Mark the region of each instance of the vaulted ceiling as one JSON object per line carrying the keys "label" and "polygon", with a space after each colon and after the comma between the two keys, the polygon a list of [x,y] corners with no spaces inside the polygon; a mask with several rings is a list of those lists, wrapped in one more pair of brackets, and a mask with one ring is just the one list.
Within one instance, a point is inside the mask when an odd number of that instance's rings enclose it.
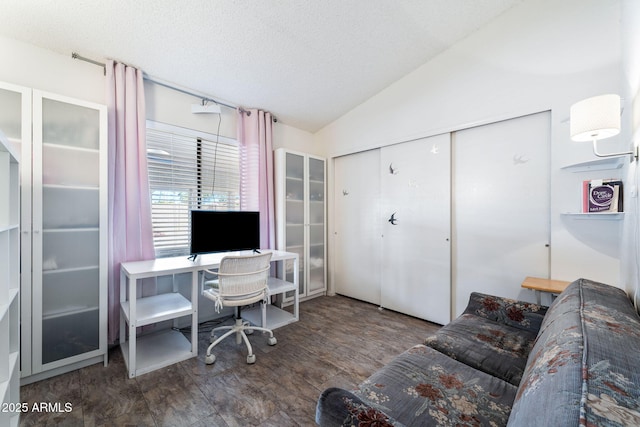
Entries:
{"label": "vaulted ceiling", "polygon": [[[72,52],[103,62],[109,58],[139,67],[151,77],[200,92],[228,103],[271,111],[282,122],[311,132],[315,132],[516,5],[528,0],[138,0],[3,0],[0,4],[0,34],[71,56]],[[10,58],[3,58],[4,63],[10,63]]]}

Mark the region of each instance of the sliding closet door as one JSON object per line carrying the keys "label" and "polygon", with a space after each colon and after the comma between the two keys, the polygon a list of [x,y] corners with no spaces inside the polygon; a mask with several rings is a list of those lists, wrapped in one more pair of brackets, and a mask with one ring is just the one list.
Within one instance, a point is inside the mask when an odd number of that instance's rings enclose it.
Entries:
{"label": "sliding closet door", "polygon": [[512,298],[526,298],[520,285],[525,276],[549,277],[549,211],[550,113],[545,112],[456,132],[453,136],[454,168],[454,202],[453,227],[455,240],[454,251],[454,266],[455,316],[460,315],[467,303],[471,292],[476,291]]}
{"label": "sliding closet door", "polygon": [[381,306],[387,308],[441,324],[450,322],[450,134],[445,134],[381,148],[381,185],[383,218]]}
{"label": "sliding closet door", "polygon": [[379,150],[373,150],[336,158],[334,164],[334,234],[333,238],[334,250],[334,280],[336,293],[376,304],[380,304],[380,291],[381,225],[379,209],[380,193]]}

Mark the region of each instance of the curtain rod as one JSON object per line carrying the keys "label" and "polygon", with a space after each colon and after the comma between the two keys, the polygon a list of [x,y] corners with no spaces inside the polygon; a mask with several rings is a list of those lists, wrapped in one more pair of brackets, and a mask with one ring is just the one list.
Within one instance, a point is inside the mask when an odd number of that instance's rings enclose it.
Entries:
{"label": "curtain rod", "polygon": [[[143,79],[155,84],[189,95],[200,99],[204,101],[210,102],[233,109],[238,109],[242,112],[247,113],[248,116],[251,112],[240,107],[234,106],[229,104],[223,103],[209,97],[199,94],[174,86],[168,84],[158,80],[150,76],[143,72]],[[106,76],[106,64],[84,57],[74,52],[71,56],[73,59],[77,59],[86,62],[99,66],[103,68]]]}

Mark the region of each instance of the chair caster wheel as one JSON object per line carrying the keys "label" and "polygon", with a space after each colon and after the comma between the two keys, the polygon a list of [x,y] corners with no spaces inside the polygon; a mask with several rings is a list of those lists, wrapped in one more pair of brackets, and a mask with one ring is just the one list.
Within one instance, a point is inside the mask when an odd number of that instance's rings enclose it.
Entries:
{"label": "chair caster wheel", "polygon": [[247,356],[247,364],[254,364],[256,362],[256,358],[255,354],[252,354]]}
{"label": "chair caster wheel", "polygon": [[268,345],[273,346],[277,344],[277,340],[276,337],[269,337],[268,341]]}
{"label": "chair caster wheel", "polygon": [[244,331],[246,335],[252,335],[254,332],[254,330],[252,329],[245,329]]}
{"label": "chair caster wheel", "polygon": [[215,336],[211,336],[213,337],[210,337],[209,344],[211,344],[216,340]]}
{"label": "chair caster wheel", "polygon": [[215,362],[216,358],[216,356],[212,354],[211,355],[207,355],[205,358],[205,363],[208,365],[213,364]]}

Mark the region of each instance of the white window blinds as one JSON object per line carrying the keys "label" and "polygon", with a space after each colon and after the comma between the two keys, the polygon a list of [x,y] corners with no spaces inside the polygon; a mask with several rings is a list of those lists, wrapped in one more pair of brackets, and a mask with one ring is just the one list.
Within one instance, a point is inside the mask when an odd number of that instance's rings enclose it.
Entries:
{"label": "white window blinds", "polygon": [[190,245],[190,213],[191,209],[240,210],[239,183],[239,154],[237,142],[231,139],[178,127],[147,121],[147,148],[148,168],[151,198],[154,242],[157,257],[172,256],[188,254]]}

